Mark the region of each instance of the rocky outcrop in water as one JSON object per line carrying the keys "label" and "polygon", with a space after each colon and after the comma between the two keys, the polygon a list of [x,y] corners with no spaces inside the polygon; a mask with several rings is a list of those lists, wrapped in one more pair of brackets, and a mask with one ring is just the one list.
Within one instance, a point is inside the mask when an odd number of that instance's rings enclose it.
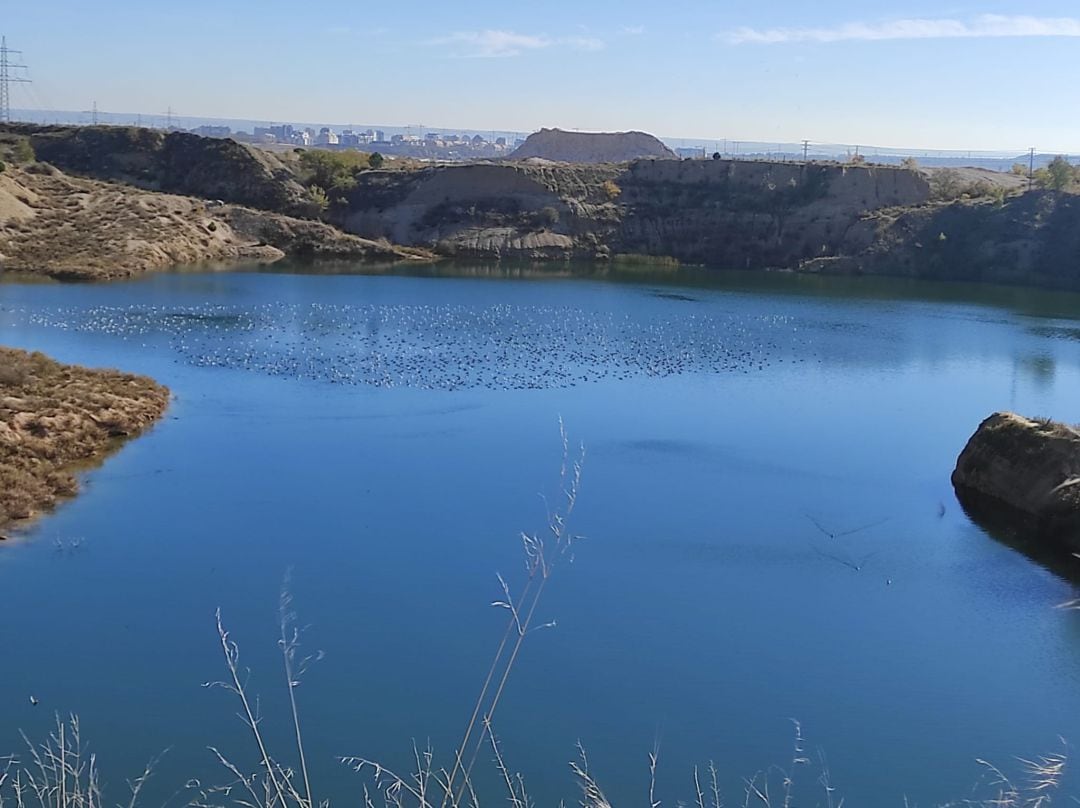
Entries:
{"label": "rocky outcrop in water", "polygon": [[640,159],[677,159],[677,155],[653,135],[637,131],[609,133],[570,132],[557,129],[543,129],[529,136],[523,144],[510,155],[511,160],[538,159],[570,163],[623,163]]}
{"label": "rocky outcrop in water", "polygon": [[1080,431],[1069,426],[1044,419],[1033,420],[1011,413],[996,413],[985,420],[970,439],[959,458],[951,479],[958,498],[975,519],[983,518],[996,524],[1011,523],[1041,536],[1050,537],[1074,550],[1080,550]]}

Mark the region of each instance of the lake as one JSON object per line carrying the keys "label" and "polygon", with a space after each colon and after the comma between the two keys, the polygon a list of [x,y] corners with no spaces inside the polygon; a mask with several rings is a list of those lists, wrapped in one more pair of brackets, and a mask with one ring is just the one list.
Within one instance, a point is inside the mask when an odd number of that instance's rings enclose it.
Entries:
{"label": "lake", "polygon": [[[508,618],[497,574],[517,593],[525,578],[521,533],[543,531],[563,457],[558,421],[585,453],[573,548],[551,577],[493,723],[509,766],[522,772],[539,805],[579,799],[568,764],[584,744],[592,771],[615,804],[642,804],[648,797],[650,751],[659,748],[656,795],[668,805],[694,801],[693,768],[714,760],[725,802],[742,804],[744,779],[772,765],[790,766],[795,718],[815,767],[796,767],[796,803],[824,803],[817,762],[826,755],[832,783],[849,804],[931,804],[966,797],[984,774],[977,757],[1017,772],[1017,760],[1060,751],[1060,738],[1080,739],[1080,614],[1055,608],[1078,594],[1068,579],[988,536],[958,508],[949,481],[956,457],[982,418],[1000,408],[1076,422],[1080,390],[1080,297],[1058,293],[894,281],[694,272],[600,276],[591,271],[457,267],[388,275],[284,265],[270,271],[176,272],[108,285],[0,284],[0,344],[43,351],[63,361],[143,372],[170,386],[176,398],[162,423],[83,477],[83,492],[0,551],[0,751],[21,751],[20,730],[42,739],[56,714],[78,713],[114,804],[149,758],[165,750],[148,793],[149,805],[183,805],[186,781],[226,782],[207,747],[216,745],[247,770],[258,762],[229,692],[202,686],[226,676],[213,616],[219,606],[261,701],[266,735],[288,761],[288,703],[277,644],[279,596],[285,574],[312,661],[297,691],[318,798],[360,805],[362,779],[336,759],[360,754],[408,770],[414,740],[448,767]],[[497,780],[487,749],[476,767],[485,789]]]}

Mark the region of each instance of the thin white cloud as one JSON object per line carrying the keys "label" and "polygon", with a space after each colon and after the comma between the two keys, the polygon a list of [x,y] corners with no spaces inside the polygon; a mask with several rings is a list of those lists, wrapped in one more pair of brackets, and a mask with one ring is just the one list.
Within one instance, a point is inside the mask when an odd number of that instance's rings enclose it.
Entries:
{"label": "thin white cloud", "polygon": [[432,41],[431,44],[451,46],[453,55],[463,57],[493,58],[512,57],[527,52],[560,46],[586,51],[597,51],[606,47],[605,41],[597,37],[587,36],[575,36],[554,38],[544,35],[523,34],[512,31],[488,30],[457,32],[449,36]]}
{"label": "thin white cloud", "polygon": [[874,23],[855,22],[828,28],[780,28],[760,29],[743,27],[717,35],[719,39],[733,45],[748,44],[825,43],[852,41],[870,41],[977,38],[1064,37],[1080,37],[1080,18],[1061,18],[997,15],[982,15],[969,20],[947,19],[903,19]]}
{"label": "thin white cloud", "polygon": [[606,48],[606,43],[598,37],[582,36],[577,37],[570,37],[558,40],[558,44],[563,44],[579,50],[590,51],[597,51]]}
{"label": "thin white cloud", "polygon": [[639,36],[644,34],[646,29],[643,25],[636,25],[634,26],[625,26],[619,29],[619,34],[626,36]]}

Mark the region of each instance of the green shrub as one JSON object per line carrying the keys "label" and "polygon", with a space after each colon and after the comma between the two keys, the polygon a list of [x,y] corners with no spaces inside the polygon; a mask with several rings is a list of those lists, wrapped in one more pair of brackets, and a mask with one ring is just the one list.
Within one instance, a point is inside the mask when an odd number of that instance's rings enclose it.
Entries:
{"label": "green shrub", "polygon": [[20,138],[11,150],[11,159],[17,163],[29,163],[35,161],[35,152],[28,138]]}
{"label": "green shrub", "polygon": [[327,192],[323,188],[318,185],[310,185],[309,191],[312,201],[320,213],[326,211],[329,206],[330,202]]}
{"label": "green shrub", "polygon": [[370,157],[365,153],[354,151],[331,151],[315,149],[304,151],[298,156],[305,182],[327,190],[348,191],[355,187],[356,183],[355,177],[357,173],[370,167]]}
{"label": "green shrub", "polygon": [[1042,186],[1056,191],[1063,191],[1074,182],[1075,178],[1074,168],[1065,157],[1059,155],[1053,159],[1045,169],[1041,169],[1037,175]]}

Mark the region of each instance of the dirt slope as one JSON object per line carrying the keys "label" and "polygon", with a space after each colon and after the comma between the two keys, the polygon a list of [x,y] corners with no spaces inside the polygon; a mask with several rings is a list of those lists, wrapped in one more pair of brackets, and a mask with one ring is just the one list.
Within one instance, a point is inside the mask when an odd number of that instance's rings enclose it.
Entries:
{"label": "dirt slope", "polygon": [[568,163],[621,163],[644,158],[677,159],[677,155],[654,136],[641,132],[598,133],[570,132],[558,129],[543,129],[528,137],[523,145],[510,155],[510,159],[521,160],[533,158]]}
{"label": "dirt slope", "polygon": [[227,205],[218,205],[190,197],[142,190],[125,185],[69,176],[42,162],[21,168],[9,165],[0,178],[0,270],[72,280],[101,280],[128,277],[147,271],[180,265],[241,260],[274,261],[288,255],[327,255],[365,259],[412,260],[425,256],[421,251],[397,248],[350,235],[323,223]]}

